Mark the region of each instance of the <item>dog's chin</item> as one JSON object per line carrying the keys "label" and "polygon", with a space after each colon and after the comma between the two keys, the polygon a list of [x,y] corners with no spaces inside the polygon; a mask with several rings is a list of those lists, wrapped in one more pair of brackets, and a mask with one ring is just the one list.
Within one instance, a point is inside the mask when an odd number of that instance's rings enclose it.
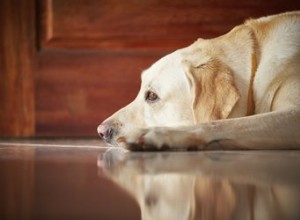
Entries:
{"label": "dog's chin", "polygon": [[113,140],[108,141],[104,140],[105,144],[110,147],[120,147],[120,146],[117,141]]}
{"label": "dog's chin", "polygon": [[112,139],[106,140],[105,139],[103,140],[105,144],[109,147],[120,148],[120,147],[124,148],[123,144],[124,146],[124,144],[122,140],[123,138],[121,137],[119,141],[119,137],[117,137]]}

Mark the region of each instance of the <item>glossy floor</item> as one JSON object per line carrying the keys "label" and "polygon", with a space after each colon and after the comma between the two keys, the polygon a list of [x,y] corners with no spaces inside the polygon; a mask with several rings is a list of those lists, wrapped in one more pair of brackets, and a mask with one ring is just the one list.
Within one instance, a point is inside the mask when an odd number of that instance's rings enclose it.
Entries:
{"label": "glossy floor", "polygon": [[235,219],[239,220],[256,219],[268,220],[281,219],[300,219],[300,151],[242,151],[180,152],[128,152],[115,148],[108,149],[100,140],[0,140],[0,219],[125,219],[143,219],[164,220],[203,219],[207,220],[216,219]]}

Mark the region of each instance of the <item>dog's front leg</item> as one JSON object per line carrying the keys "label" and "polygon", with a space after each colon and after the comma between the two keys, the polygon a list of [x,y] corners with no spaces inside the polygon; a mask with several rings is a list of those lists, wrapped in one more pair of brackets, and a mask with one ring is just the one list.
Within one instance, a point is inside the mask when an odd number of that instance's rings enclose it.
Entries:
{"label": "dog's front leg", "polygon": [[203,135],[199,135],[200,126],[198,126],[197,129],[190,127],[173,128],[167,127],[156,127],[145,129],[137,129],[133,131],[128,133],[128,135],[119,138],[118,142],[120,146],[130,150],[137,151],[146,151],[169,150],[200,150],[204,149],[206,141]]}
{"label": "dog's front leg", "polygon": [[137,130],[124,137],[119,138],[119,143],[124,147],[130,150],[202,150],[223,149],[227,150],[246,149],[300,149],[300,110],[287,110],[267,113],[242,118],[219,120],[190,127],[172,128],[166,127]]}

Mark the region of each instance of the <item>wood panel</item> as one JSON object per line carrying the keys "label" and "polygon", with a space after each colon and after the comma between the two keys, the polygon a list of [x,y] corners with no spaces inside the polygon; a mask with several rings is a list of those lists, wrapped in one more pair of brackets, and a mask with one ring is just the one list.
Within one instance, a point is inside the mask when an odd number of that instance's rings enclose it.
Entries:
{"label": "wood panel", "polygon": [[300,2],[295,0],[274,0],[270,1],[256,0],[241,1],[237,0],[145,0],[139,1],[135,0],[45,0],[42,5],[43,7],[42,13],[43,17],[42,28],[42,48],[102,48],[118,50],[123,49],[145,49],[149,50],[166,49],[172,49],[184,46],[191,43],[200,36],[204,38],[211,38],[227,32],[234,26],[241,23],[248,17],[256,17],[300,8]]}
{"label": "wood panel", "polygon": [[1,0],[0,3],[0,84],[0,137],[21,136],[29,136],[34,135],[35,121],[34,98],[34,84],[33,80],[35,47],[35,5],[33,0]]}
{"label": "wood panel", "polygon": [[157,55],[141,54],[137,55],[133,54],[122,54],[94,52],[59,52],[46,52],[41,54],[38,61],[39,67],[39,73],[36,77],[36,99],[37,135],[42,136],[97,136],[96,129],[97,125],[114,112],[134,99],[138,91],[140,82],[140,72],[157,59]]}

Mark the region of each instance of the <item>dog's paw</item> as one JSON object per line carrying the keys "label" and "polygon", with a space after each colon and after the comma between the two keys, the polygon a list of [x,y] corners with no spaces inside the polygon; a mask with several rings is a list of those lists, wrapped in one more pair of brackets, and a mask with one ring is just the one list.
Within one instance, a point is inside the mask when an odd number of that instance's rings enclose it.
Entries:
{"label": "dog's paw", "polygon": [[119,138],[118,142],[120,146],[132,151],[152,151],[175,150],[200,150],[204,149],[206,142],[204,138],[199,136],[197,132],[186,130],[181,130],[168,128],[164,127],[159,128],[139,129],[134,131],[127,135]]}

